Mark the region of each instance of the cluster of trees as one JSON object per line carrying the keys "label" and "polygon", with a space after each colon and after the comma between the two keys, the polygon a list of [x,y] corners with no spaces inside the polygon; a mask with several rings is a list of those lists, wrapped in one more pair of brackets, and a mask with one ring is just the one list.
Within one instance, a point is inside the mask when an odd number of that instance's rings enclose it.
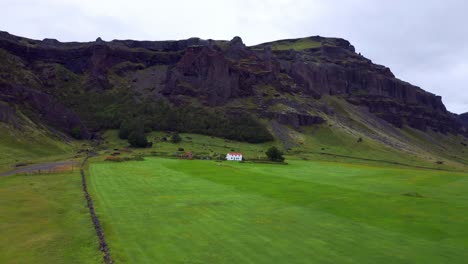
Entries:
{"label": "cluster of trees", "polygon": [[[118,133],[119,138],[128,140],[129,144],[133,147],[141,148],[150,147],[152,146],[152,142],[149,142],[145,134],[146,131],[144,127],[143,121],[137,119],[135,120],[127,120],[123,121],[119,129],[119,135]],[[178,133],[173,133],[170,139],[172,143],[178,143],[182,141],[182,139]]]}
{"label": "cluster of trees", "polygon": [[216,110],[199,107],[183,106],[185,107],[174,107],[161,100],[160,102],[148,102],[144,103],[137,109],[138,115],[145,117],[145,126],[149,127],[153,130],[169,130],[182,132],[195,133],[222,137],[233,140],[244,141],[251,143],[259,143],[273,140],[272,136],[266,128],[254,118],[247,113],[242,112],[238,113],[227,113],[221,109]]}
{"label": "cluster of trees", "polygon": [[[142,132],[154,130],[163,131],[173,131],[203,134],[252,143],[258,143],[270,141],[274,139],[264,125],[251,115],[244,112],[228,113],[225,109],[219,108],[215,109],[202,107],[184,106],[174,106],[163,100],[157,101],[149,99],[137,102],[129,91],[114,89],[105,92],[90,91],[90,94],[77,95],[68,101],[68,105],[75,109],[86,122],[87,127],[92,130],[107,129],[117,129],[130,123],[139,122],[139,127],[135,124],[132,131],[136,130],[136,134],[131,138],[138,138],[139,143],[143,143]],[[129,138],[129,134],[123,138]]]}
{"label": "cluster of trees", "polygon": [[151,146],[153,142],[148,142],[147,138],[145,134],[145,130],[142,122],[138,120],[126,120],[122,122],[122,123],[119,130],[119,138],[123,139],[127,139],[129,143],[132,147],[142,148]]}
{"label": "cluster of trees", "polygon": [[133,130],[137,129],[139,132],[147,130],[162,131],[166,130],[173,131],[202,134],[221,137],[234,140],[252,143],[258,143],[270,141],[274,139],[268,130],[259,122],[249,114],[244,112],[232,113],[227,113],[221,109],[216,110],[199,107],[193,107],[189,106],[181,107],[174,107],[163,101],[156,102],[152,101],[147,101],[141,103],[123,117],[123,121],[121,127],[125,128],[129,127],[126,123],[135,123],[130,120],[138,120],[140,128],[136,129],[137,125],[133,125]]}

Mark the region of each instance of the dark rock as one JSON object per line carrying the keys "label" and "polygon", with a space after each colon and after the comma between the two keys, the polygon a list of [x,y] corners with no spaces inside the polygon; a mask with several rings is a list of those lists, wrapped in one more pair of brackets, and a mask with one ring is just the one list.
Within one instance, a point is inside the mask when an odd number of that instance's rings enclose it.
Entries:
{"label": "dark rock", "polygon": [[397,127],[401,128],[405,125],[424,131],[430,128],[442,133],[457,133],[463,131],[463,124],[454,116],[448,113],[441,101],[441,97],[431,97],[429,93],[419,95],[418,97],[421,102],[416,101],[389,99],[389,96],[369,95],[355,95],[348,97],[348,102],[358,105],[363,105],[367,106],[370,112],[378,116]]}
{"label": "dark rock", "polygon": [[459,118],[465,126],[466,127],[468,127],[468,113],[462,113],[464,114],[460,114],[459,117]]}
{"label": "dark rock", "polygon": [[55,46],[60,44],[60,42],[56,39],[46,38],[42,40],[42,43],[46,45]]}
{"label": "dark rock", "polygon": [[240,49],[245,48],[245,45],[242,40],[239,36],[235,36],[229,43],[229,45],[231,48],[235,48]]}
{"label": "dark rock", "polygon": [[[95,41],[82,43],[76,42],[62,43],[54,39],[34,40],[16,36],[0,31],[0,48],[19,61],[17,69],[3,70],[0,74],[1,80],[8,80],[1,87],[0,100],[30,107],[37,117],[66,132],[76,126],[82,126],[78,115],[63,105],[59,93],[51,92],[49,88],[76,85],[77,93],[97,92],[103,93],[109,90],[126,90],[134,96],[135,101],[164,97],[176,105],[192,102],[183,98],[189,97],[209,106],[222,106],[237,98],[255,97],[264,93],[265,97],[258,101],[258,108],[266,107],[269,94],[263,91],[257,92],[258,87],[266,86],[273,87],[275,99],[280,99],[286,94],[298,97],[303,95],[317,99],[331,95],[345,98],[350,103],[368,108],[369,112],[398,127],[409,126],[422,130],[430,129],[444,133],[460,133],[468,135],[467,114],[456,116],[447,111],[440,97],[395,78],[389,68],[376,64],[357,53],[348,40],[315,36],[305,39],[321,43],[318,47],[301,50],[275,50],[275,41],[247,48],[240,37],[234,37],[230,42],[223,42],[193,38],[176,41],[150,41],[116,40],[106,42],[99,38]],[[298,127],[325,122],[319,117],[310,116],[294,105],[293,107],[299,114],[277,114],[271,117],[282,123]],[[70,71],[69,75],[62,77],[63,83],[58,83],[56,73],[44,74],[44,67],[37,66],[45,63],[59,65]],[[35,85],[31,85],[14,77],[18,68],[25,71]],[[0,119],[5,120],[8,115],[11,123],[11,111],[3,107],[0,111]],[[165,69],[144,75],[147,68],[160,66]],[[158,89],[146,89],[139,87],[146,83]],[[76,75],[80,82],[75,81],[70,75]]]}
{"label": "dark rock", "polygon": [[304,126],[308,126],[325,123],[325,121],[322,117],[303,114],[291,113],[273,113],[272,112],[271,117],[277,120],[280,124],[290,125],[296,128],[298,128]]}

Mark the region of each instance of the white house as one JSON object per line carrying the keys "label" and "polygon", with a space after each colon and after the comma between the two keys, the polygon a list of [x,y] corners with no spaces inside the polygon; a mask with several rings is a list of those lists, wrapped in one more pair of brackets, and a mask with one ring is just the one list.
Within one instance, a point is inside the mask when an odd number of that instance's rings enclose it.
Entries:
{"label": "white house", "polygon": [[242,157],[243,157],[242,153],[236,152],[229,152],[226,156],[226,160],[233,161],[242,161]]}

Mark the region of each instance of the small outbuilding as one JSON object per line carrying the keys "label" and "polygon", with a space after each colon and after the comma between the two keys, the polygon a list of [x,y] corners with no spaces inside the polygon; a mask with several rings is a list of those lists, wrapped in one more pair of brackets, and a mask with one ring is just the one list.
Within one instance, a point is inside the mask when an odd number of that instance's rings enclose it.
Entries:
{"label": "small outbuilding", "polygon": [[231,161],[242,161],[243,155],[242,153],[238,152],[228,152],[226,156],[226,160]]}

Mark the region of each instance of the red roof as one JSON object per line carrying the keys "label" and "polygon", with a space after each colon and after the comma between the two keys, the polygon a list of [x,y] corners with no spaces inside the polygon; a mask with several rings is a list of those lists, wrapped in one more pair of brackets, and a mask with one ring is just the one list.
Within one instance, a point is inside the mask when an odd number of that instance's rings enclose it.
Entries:
{"label": "red roof", "polygon": [[229,152],[228,154],[232,156],[240,156],[243,154],[239,152]]}

